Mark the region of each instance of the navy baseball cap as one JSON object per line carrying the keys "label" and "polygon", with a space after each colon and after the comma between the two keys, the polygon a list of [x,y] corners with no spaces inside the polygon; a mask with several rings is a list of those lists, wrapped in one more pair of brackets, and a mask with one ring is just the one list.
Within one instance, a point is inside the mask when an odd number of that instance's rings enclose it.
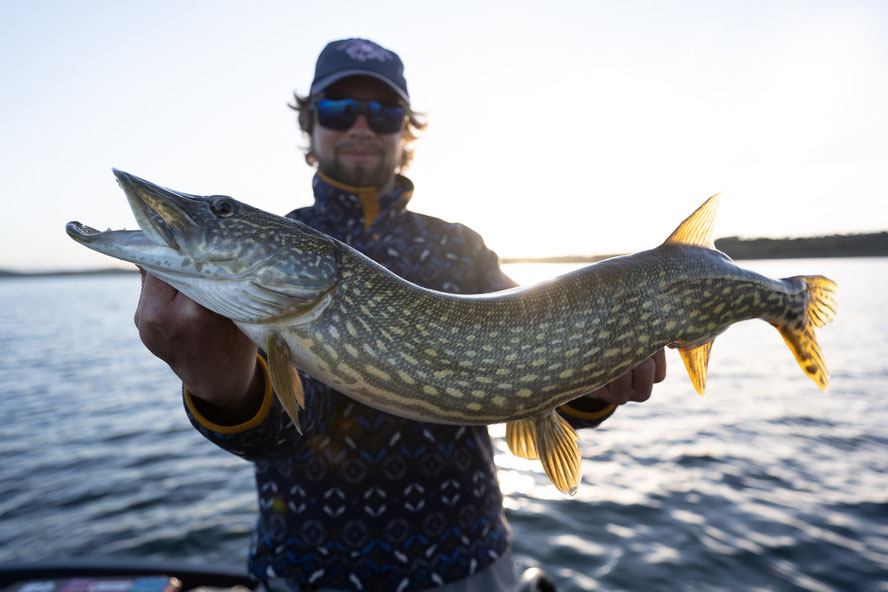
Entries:
{"label": "navy baseball cap", "polygon": [[403,72],[404,67],[399,55],[369,40],[356,38],[331,42],[323,49],[318,58],[316,65],[315,76],[310,88],[310,95],[315,97],[335,82],[351,76],[368,76],[382,81],[393,90],[409,105],[409,96]]}

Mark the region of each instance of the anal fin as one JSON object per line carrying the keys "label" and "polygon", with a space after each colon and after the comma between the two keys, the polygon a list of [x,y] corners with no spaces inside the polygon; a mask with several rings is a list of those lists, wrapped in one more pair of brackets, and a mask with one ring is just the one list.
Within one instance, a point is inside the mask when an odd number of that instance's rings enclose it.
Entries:
{"label": "anal fin", "polygon": [[553,410],[547,414],[532,421],[534,430],[534,440],[540,460],[547,475],[559,490],[570,495],[575,495],[580,482],[581,459],[577,442],[579,437],[573,427],[560,415]]}
{"label": "anal fin", "polygon": [[295,369],[289,365],[290,353],[285,341],[281,336],[275,333],[269,333],[266,340],[270,377],[276,395],[297,429],[301,434],[301,428],[298,417],[298,407],[305,407],[303,390],[301,381]]}
{"label": "anal fin", "polygon": [[695,389],[700,396],[705,395],[705,389],[708,373],[708,363],[713,342],[714,341],[710,341],[700,346],[684,346],[680,343],[677,344],[677,348],[686,368],[692,383]]}

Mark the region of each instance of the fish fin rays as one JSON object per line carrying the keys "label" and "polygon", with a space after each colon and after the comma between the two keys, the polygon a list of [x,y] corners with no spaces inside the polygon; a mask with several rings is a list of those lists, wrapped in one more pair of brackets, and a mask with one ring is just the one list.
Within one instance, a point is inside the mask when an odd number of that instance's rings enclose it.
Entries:
{"label": "fish fin rays", "polygon": [[279,334],[271,332],[267,334],[266,345],[266,350],[268,354],[269,372],[273,388],[280,402],[298,430],[301,434],[301,428],[298,417],[298,410],[305,407],[304,395],[301,380],[295,369],[289,365],[290,353],[285,341]]}
{"label": "fish fin rays", "polygon": [[711,341],[699,346],[683,346],[681,343],[677,344],[677,348],[687,370],[688,374],[695,389],[699,395],[704,396],[708,372],[708,365],[713,341]]}
{"label": "fish fin rays", "polygon": [[664,244],[683,244],[700,246],[708,248],[715,249],[713,237],[713,225],[719,202],[719,194],[714,194],[689,217],[679,225],[676,229],[666,240]]}
{"label": "fish fin rays", "polygon": [[781,324],[773,323],[794,355],[799,365],[808,376],[817,383],[821,390],[826,391],[829,385],[829,372],[814,330],[831,322],[836,315],[837,305],[835,297],[836,282],[820,276],[798,277],[807,284],[808,300],[803,323]]}
{"label": "fish fin rays", "polygon": [[581,458],[577,442],[579,437],[573,427],[560,415],[553,410],[542,417],[508,422],[506,429],[506,439],[511,451],[518,456],[527,459],[539,459],[547,475],[559,490],[573,496],[579,487]]}
{"label": "fish fin rays", "polygon": [[537,451],[546,474],[559,490],[570,495],[575,495],[580,482],[581,459],[577,442],[579,436],[572,426],[560,415],[554,411],[533,421]]}
{"label": "fish fin rays", "polygon": [[530,460],[536,460],[538,457],[535,440],[533,424],[532,420],[518,420],[516,421],[508,422],[506,426],[506,440],[509,448],[512,453],[519,457]]}

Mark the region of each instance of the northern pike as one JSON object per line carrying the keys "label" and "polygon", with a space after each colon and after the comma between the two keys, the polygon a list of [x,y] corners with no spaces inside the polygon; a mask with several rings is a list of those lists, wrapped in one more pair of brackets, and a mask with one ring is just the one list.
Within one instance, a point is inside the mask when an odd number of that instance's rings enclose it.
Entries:
{"label": "northern pike", "polygon": [[605,260],[540,284],[481,295],[453,295],[422,288],[399,277],[347,245],[294,220],[271,214],[226,196],[197,196],[173,191],[114,170],[141,230],[99,231],[72,221],[66,232],[80,244],[110,256],[136,264],[205,307],[231,319],[239,329],[267,353],[272,388],[298,428],[298,408],[305,406],[296,367],[364,404],[395,415],[435,423],[466,425],[506,423],[509,449],[523,458],[539,458],[548,476],[561,491],[573,494],[581,481],[578,434],[555,409],[621,376],[665,346],[677,347],[697,392],[704,393],[711,342],[734,322],[760,318],[777,327],[805,373],[826,391],[829,375],[814,330],[829,323],[836,313],[835,283],[821,275],[772,279],[738,267],[713,245],[712,226],[719,196],[712,196],[655,249]]}

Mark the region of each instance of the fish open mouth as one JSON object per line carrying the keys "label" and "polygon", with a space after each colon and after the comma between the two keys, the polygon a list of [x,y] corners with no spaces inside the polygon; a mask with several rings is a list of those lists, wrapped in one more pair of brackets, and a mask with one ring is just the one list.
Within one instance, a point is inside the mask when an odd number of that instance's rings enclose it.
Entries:
{"label": "fish open mouth", "polygon": [[193,207],[196,199],[192,196],[169,190],[114,168],[114,173],[127,198],[132,211],[141,230],[111,230],[101,231],[76,221],[69,222],[66,226],[66,232],[74,240],[96,251],[137,263],[144,262],[146,257],[156,256],[159,251],[167,252],[181,250],[176,235],[185,236],[198,225],[188,211],[189,207]]}

